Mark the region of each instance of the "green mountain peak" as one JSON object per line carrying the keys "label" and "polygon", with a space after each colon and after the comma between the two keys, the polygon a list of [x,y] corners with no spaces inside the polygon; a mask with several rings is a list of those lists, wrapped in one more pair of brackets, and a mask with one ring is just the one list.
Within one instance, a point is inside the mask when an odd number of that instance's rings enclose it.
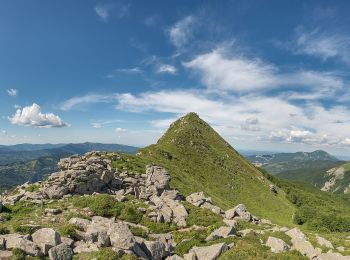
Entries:
{"label": "green mountain peak", "polygon": [[183,195],[188,195],[194,192],[203,191],[212,198],[215,203],[224,209],[232,208],[238,204],[243,203],[255,214],[282,223],[290,222],[294,211],[293,207],[286,199],[282,190],[277,195],[270,191],[269,187],[271,183],[263,177],[262,173],[244,158],[207,123],[194,113],[189,113],[174,122],[156,144],[152,145],[140,150],[140,158],[144,159],[146,162],[160,165],[167,169],[172,176],[171,187],[178,189]]}

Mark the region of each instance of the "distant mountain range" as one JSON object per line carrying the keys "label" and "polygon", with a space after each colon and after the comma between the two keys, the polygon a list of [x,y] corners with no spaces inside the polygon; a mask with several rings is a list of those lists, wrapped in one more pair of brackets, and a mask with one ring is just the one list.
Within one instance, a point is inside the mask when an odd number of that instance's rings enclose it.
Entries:
{"label": "distant mountain range", "polygon": [[75,154],[83,154],[92,150],[103,151],[134,153],[138,151],[137,147],[116,144],[88,143],[72,144],[22,144],[10,146],[0,146],[0,190],[9,189],[19,184],[21,184],[27,181],[34,182],[42,179],[57,170],[57,162],[62,158]]}
{"label": "distant mountain range", "polygon": [[350,164],[345,164],[345,162],[321,150],[319,150],[312,152],[283,153],[247,156],[247,159],[251,161],[255,166],[259,167],[276,176],[283,179],[308,183],[325,191],[337,192],[339,193],[350,192],[350,188],[348,188],[350,184]]}

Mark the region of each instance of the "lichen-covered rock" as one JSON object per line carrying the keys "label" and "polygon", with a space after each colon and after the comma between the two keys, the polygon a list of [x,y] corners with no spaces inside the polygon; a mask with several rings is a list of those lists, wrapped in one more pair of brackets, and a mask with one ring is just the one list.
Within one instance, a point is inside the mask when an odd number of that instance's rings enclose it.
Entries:
{"label": "lichen-covered rock", "polygon": [[38,230],[32,234],[32,238],[33,242],[39,246],[44,255],[47,255],[50,248],[56,246],[61,243],[61,238],[59,234],[54,230],[51,228],[43,228]]}
{"label": "lichen-covered rock", "polygon": [[110,237],[110,241],[112,246],[118,248],[124,249],[128,249],[132,250],[134,247],[136,243],[135,237],[133,235],[126,224],[122,223],[113,223],[110,228],[108,232]]}
{"label": "lichen-covered rock", "polygon": [[86,231],[88,226],[92,223],[89,220],[80,218],[74,218],[76,217],[69,219],[69,224],[76,226],[80,229],[84,231]]}
{"label": "lichen-covered rock", "polygon": [[48,253],[49,255],[50,260],[71,260],[73,257],[73,251],[67,244],[63,243],[59,245],[51,248]]}
{"label": "lichen-covered rock", "polygon": [[240,218],[241,219],[246,221],[250,221],[252,220],[252,216],[247,210],[246,206],[244,204],[240,204],[238,205],[232,209],[227,210],[225,213],[225,218],[228,219],[232,219],[236,217]]}
{"label": "lichen-covered rock", "polygon": [[168,254],[165,244],[159,241],[145,241],[144,244],[146,248],[146,253],[151,259],[158,260],[164,259]]}
{"label": "lichen-covered rock", "polygon": [[213,205],[212,201],[210,197],[205,197],[204,193],[202,192],[196,192],[186,197],[186,201],[197,207],[205,208],[210,210],[216,214],[221,215],[224,213],[220,207]]}

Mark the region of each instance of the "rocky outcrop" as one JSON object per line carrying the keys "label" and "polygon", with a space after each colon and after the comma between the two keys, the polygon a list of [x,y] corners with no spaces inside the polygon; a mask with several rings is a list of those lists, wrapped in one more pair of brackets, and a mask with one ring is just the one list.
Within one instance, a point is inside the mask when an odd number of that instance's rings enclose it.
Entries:
{"label": "rocky outcrop", "polygon": [[251,214],[247,210],[246,206],[244,204],[240,204],[235,207],[235,208],[227,210],[225,213],[225,218],[227,219],[231,219],[238,218],[242,220],[249,221],[250,221],[253,219]]}
{"label": "rocky outcrop", "polygon": [[195,206],[208,209],[215,213],[219,215],[222,215],[223,213],[222,209],[217,206],[213,205],[212,201],[210,197],[205,197],[204,192],[196,192],[198,193],[194,193],[186,197],[186,201],[190,203]]}
{"label": "rocky outcrop", "polygon": [[230,227],[221,227],[213,231],[206,239],[206,241],[208,241],[222,238],[226,238],[230,236],[232,236],[236,234],[236,231],[234,227],[232,226],[228,226]]}

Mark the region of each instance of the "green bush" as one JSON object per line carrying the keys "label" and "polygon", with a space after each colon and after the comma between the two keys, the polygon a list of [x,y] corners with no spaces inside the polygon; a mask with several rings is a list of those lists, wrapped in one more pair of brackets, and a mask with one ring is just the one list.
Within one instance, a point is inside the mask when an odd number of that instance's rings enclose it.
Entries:
{"label": "green bush", "polygon": [[224,224],[221,217],[210,210],[197,207],[194,206],[189,203],[185,202],[184,205],[187,210],[189,214],[187,221],[188,226],[196,225],[201,226],[209,227],[210,226],[220,226],[224,225]]}
{"label": "green bush", "polygon": [[141,221],[143,214],[140,212],[134,207],[129,205],[125,205],[123,209],[122,208],[121,213],[119,216],[120,219],[134,223],[138,223]]}
{"label": "green bush", "polygon": [[9,233],[11,232],[5,227],[0,226],[0,235],[10,234]]}
{"label": "green bush", "polygon": [[77,227],[75,225],[67,224],[63,226],[58,229],[58,231],[61,236],[70,237],[75,234],[75,229],[77,229]]}

